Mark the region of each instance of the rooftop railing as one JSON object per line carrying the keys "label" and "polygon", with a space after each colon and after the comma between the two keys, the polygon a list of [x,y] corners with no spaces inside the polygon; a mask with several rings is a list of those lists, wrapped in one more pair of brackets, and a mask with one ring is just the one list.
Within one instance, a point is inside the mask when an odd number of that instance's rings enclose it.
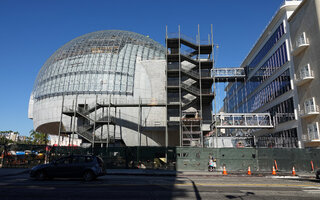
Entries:
{"label": "rooftop railing", "polygon": [[[210,45],[211,44],[210,40],[200,40],[198,37],[195,39],[186,35],[180,33],[180,38],[190,42],[194,44],[206,45]],[[167,36],[169,38],[179,38],[179,33],[168,33]]]}
{"label": "rooftop railing", "polygon": [[133,99],[121,98],[112,98],[111,100],[107,99],[102,100],[98,100],[98,104],[102,105],[112,103],[110,104],[119,105],[124,105],[129,104],[136,105],[141,104],[154,105],[161,104],[165,104],[166,101],[164,99],[150,98]]}

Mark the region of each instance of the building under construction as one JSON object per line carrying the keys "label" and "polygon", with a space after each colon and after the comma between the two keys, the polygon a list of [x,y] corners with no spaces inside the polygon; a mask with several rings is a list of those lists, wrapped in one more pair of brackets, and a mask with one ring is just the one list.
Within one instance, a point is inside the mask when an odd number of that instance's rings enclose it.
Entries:
{"label": "building under construction", "polygon": [[218,128],[272,128],[271,117],[266,113],[255,114],[243,113],[230,113],[226,116],[212,112],[213,104],[216,111],[216,103],[214,99],[215,84],[221,82],[243,82],[246,78],[246,68],[214,68],[214,47],[212,30],[207,40],[200,40],[200,28],[194,40],[182,34],[179,25],[177,33],[165,33],[166,48],[147,37],[135,33],[123,31],[103,31],[87,34],[71,41],[60,49],[49,58],[38,75],[35,86],[30,99],[29,116],[34,119],[35,130],[58,135],[69,136],[69,143],[73,144],[74,137],[83,139],[83,145],[120,146],[189,146],[204,147],[204,136],[217,131]]}
{"label": "building under construction", "polygon": [[[39,72],[30,98],[28,115],[33,121],[35,130],[51,134],[69,136],[69,143],[72,144],[72,138],[82,138],[84,144],[93,145],[98,143],[105,146],[111,145],[142,146],[177,146],[218,147],[218,137],[235,136],[243,137],[248,135],[253,138],[255,147],[287,147],[291,148],[320,147],[319,118],[319,99],[317,70],[318,62],[318,36],[319,8],[319,0],[305,1],[296,0],[285,0],[240,66],[236,68],[223,68],[215,66],[212,28],[206,40],[201,37],[199,25],[196,36],[191,38],[181,34],[179,25],[177,33],[169,33],[166,27],[165,45],[160,44],[146,36],[131,32],[112,30],[91,33],[75,38],[59,49],[48,59]],[[215,97],[222,93],[217,86],[222,82],[227,83],[223,107],[217,105]]]}

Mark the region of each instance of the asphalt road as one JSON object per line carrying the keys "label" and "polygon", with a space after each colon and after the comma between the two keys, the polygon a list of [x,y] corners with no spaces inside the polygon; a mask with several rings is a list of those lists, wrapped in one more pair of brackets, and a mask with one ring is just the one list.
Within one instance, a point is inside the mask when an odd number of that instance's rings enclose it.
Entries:
{"label": "asphalt road", "polygon": [[320,199],[320,182],[313,179],[285,179],[266,177],[247,177],[225,176],[180,176],[176,177],[168,176],[124,176],[116,175],[100,177],[95,181],[87,183],[81,180],[73,179],[56,179],[49,181],[38,181],[29,179],[28,174],[19,174],[21,175],[2,177],[0,180],[0,199],[20,199],[27,200],[44,199],[48,200],[55,199],[75,199],[79,200],[86,199],[269,199]]}

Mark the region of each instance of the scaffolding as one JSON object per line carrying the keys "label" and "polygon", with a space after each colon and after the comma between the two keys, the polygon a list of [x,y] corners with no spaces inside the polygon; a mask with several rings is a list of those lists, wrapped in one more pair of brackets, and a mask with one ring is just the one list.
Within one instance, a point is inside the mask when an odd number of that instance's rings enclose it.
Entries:
{"label": "scaffolding", "polygon": [[[165,129],[165,123],[162,121],[142,121],[142,109],[145,107],[166,107],[166,102],[153,99],[142,99],[136,100],[114,99],[111,98],[103,100],[101,98],[98,102],[98,96],[96,96],[96,101],[93,105],[83,104],[78,104],[76,99],[70,107],[64,106],[64,96],[62,102],[62,109],[59,130],[59,141],[61,135],[69,135],[69,140],[70,144],[73,143],[74,134],[76,134],[89,143],[94,147],[95,144],[100,144],[108,147],[110,143],[113,144],[117,141],[123,142],[122,134],[117,137],[116,132],[116,125],[122,126],[138,132],[137,137],[138,135],[139,146],[141,146],[141,135],[143,131],[154,129]],[[126,114],[120,113],[117,114],[117,109],[122,107],[133,107],[138,108],[137,116],[131,116]],[[62,115],[70,117],[70,130],[62,130]],[[96,135],[97,129],[100,129],[101,134],[100,136]],[[107,126],[107,131],[103,130],[104,126]],[[102,132],[107,132],[106,137]]]}
{"label": "scaffolding", "polygon": [[[204,41],[200,40],[200,30],[198,25],[198,36],[196,40],[188,37],[180,33],[180,25],[178,33],[169,33],[166,27],[166,45],[167,49],[166,60],[167,61],[166,70],[167,80],[166,84],[167,94],[167,113],[166,136],[166,141],[168,137],[168,129],[172,129],[179,132],[179,140],[180,146],[196,146],[203,147],[203,138],[204,132],[208,132],[211,130],[203,128],[204,122],[212,123],[212,103],[214,96],[212,89],[213,81],[211,74],[213,63],[213,43],[210,38]],[[169,144],[167,140],[165,144]]]}
{"label": "scaffolding", "polygon": [[[180,33],[180,25],[177,33],[169,33],[166,26],[166,98],[163,102],[155,99],[147,99],[129,100],[125,98],[121,99],[111,99],[99,100],[97,95],[95,104],[89,105],[85,103],[79,104],[76,99],[71,107],[65,107],[63,97],[59,132],[59,136],[62,134],[69,135],[69,140],[73,140],[74,135],[76,134],[93,145],[99,143],[107,146],[117,140],[122,140],[122,135],[116,138],[116,126],[120,125],[135,130],[137,134],[139,145],[141,147],[141,133],[145,130],[151,129],[156,127],[160,130],[165,132],[165,146],[169,147],[169,129],[171,134],[178,134],[179,142],[179,146],[192,146],[203,147],[204,143],[203,136],[209,134],[213,128],[270,128],[272,125],[269,113],[261,113],[256,124],[250,125],[251,121],[249,118],[257,114],[243,113],[233,113],[217,114],[215,95],[217,82],[230,82],[245,81],[247,73],[246,68],[215,68],[214,55],[213,30],[211,24],[211,33],[206,41],[200,40],[200,28],[198,25],[198,33],[195,40]],[[144,107],[164,107],[166,111],[165,121],[146,122],[142,120],[142,111]],[[123,118],[117,116],[117,109],[122,107],[134,107],[138,109],[138,116],[126,116]],[[62,125],[62,115],[70,117],[70,130],[63,130]],[[268,116],[270,121],[264,126],[262,124],[262,116]],[[244,116],[244,124],[235,124],[242,120],[237,120],[239,116]],[[232,123],[227,125],[223,119],[232,118]],[[95,133],[100,128],[101,135],[99,136]],[[106,127],[107,137],[101,133],[105,132],[104,127]],[[214,115],[212,108],[214,100]],[[215,132],[217,138],[217,129]]]}
{"label": "scaffolding", "polygon": [[[216,83],[223,82],[244,82],[247,77],[247,69],[238,67],[222,68],[215,68],[214,55],[213,30],[211,24],[211,33],[208,37],[208,40],[200,40],[200,29],[198,25],[198,33],[195,40],[180,33],[180,25],[178,28],[178,33],[169,33],[166,26],[166,46],[167,50],[166,57],[167,64],[166,69],[167,83],[166,81],[167,97],[167,115],[166,140],[168,137],[168,129],[173,128],[179,131],[180,146],[198,146],[203,147],[203,135],[207,134],[214,129],[217,137],[217,128],[273,128],[270,113],[221,113],[217,114],[217,109],[215,97],[216,89]],[[209,122],[210,126],[209,130],[205,129],[205,125]],[[212,104],[214,104],[214,115],[212,112]],[[207,115],[209,110],[210,116]]]}

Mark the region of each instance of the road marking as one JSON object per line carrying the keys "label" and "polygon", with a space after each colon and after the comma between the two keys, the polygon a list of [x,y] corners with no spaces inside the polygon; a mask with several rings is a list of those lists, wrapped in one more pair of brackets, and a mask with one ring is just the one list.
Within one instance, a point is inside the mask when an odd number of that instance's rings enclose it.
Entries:
{"label": "road marking", "polygon": [[319,193],[320,195],[320,190],[303,190],[304,192],[311,193],[317,193],[318,194]]}
{"label": "road marking", "polygon": [[303,189],[307,189],[308,190],[303,190],[304,192],[311,193],[320,193],[320,188],[318,187],[306,187]]}
{"label": "road marking", "polygon": [[[197,186],[251,186],[272,187],[315,187],[320,189],[320,185],[313,185],[295,184],[233,184],[213,183],[196,183]],[[180,186],[191,186],[194,184],[187,183],[185,184],[175,184],[173,185]]]}

